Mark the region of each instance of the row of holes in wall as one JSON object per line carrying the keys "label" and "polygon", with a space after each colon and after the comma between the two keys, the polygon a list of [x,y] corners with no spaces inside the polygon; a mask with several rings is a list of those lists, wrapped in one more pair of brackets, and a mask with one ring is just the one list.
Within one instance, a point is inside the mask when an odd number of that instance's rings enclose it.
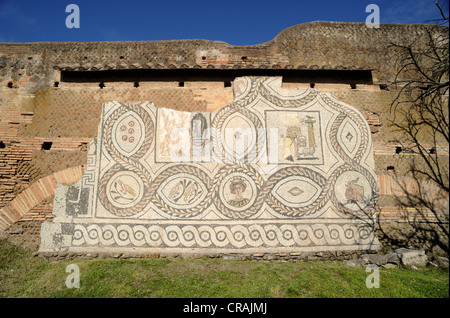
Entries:
{"label": "row of holes in wall", "polygon": [[[229,81],[225,81],[224,83],[224,87],[227,88],[227,87],[231,87],[231,82]],[[380,84],[379,86],[381,90],[387,90],[387,85],[383,84]],[[53,85],[55,88],[59,87],[60,82],[56,81],[55,81]],[[104,82],[100,82],[99,85],[99,86],[101,89],[105,87],[106,86]],[[137,88],[140,86],[139,82],[134,82],[133,85],[133,87]],[[184,81],[182,81],[177,83],[179,87],[184,87]],[[13,84],[12,82],[8,82],[7,87],[9,88],[13,88]],[[357,87],[357,85],[353,83],[354,84],[350,84],[351,89],[356,89]],[[315,87],[315,83],[309,83],[310,87],[313,88]]]}
{"label": "row of holes in wall", "polygon": [[[41,149],[44,150],[50,150],[52,146],[53,142],[43,142],[41,146]],[[6,146],[4,142],[2,141],[0,141],[0,149],[2,149],[6,148]]]}
{"label": "row of holes in wall", "polygon": [[[228,82],[224,82],[224,86],[225,88],[233,86],[231,84],[231,82],[226,81]],[[185,82],[184,81],[180,81],[179,83],[178,81],[178,87],[183,87],[185,86]],[[99,84],[99,88],[102,89],[106,86],[104,82],[100,82]],[[137,88],[140,86],[139,82],[134,82],[133,85],[133,87]],[[350,84],[351,89],[356,89],[358,85],[354,84]],[[315,87],[315,83],[309,83],[310,87],[313,88]],[[54,87],[59,87],[59,82],[55,82],[54,85]]]}
{"label": "row of holes in wall", "polygon": [[[43,142],[42,146],[41,147],[42,150],[50,150],[52,146],[52,142]],[[403,151],[402,147],[398,146],[395,149],[395,153],[398,154],[399,154]],[[433,146],[433,148],[429,149],[429,153],[432,154],[436,154],[436,150]],[[0,141],[0,149],[2,149],[6,147],[5,143],[2,141]],[[82,146],[86,146],[86,144],[82,142]],[[390,170],[389,168],[388,170]]]}
{"label": "row of holes in wall", "polygon": [[[44,142],[41,147],[42,150],[50,150],[52,145],[52,142]],[[395,169],[395,167],[393,166],[389,166],[385,169],[388,171],[394,171]],[[5,144],[1,141],[0,142],[0,149],[5,148]]]}
{"label": "row of holes in wall", "polygon": [[[41,147],[42,150],[50,150],[52,146],[52,142],[43,142],[42,146]],[[385,169],[388,171],[395,171],[395,167],[393,166],[389,166]],[[0,149],[4,148],[6,147],[4,143],[1,140],[0,142]],[[396,147],[396,152],[397,154],[401,152],[401,147]],[[429,150],[431,154],[435,154],[436,152],[434,148],[433,148]]]}
{"label": "row of holes in wall", "polygon": [[[379,86],[381,90],[385,90],[387,89],[387,85],[381,84]],[[231,82],[227,81],[228,82],[224,82],[224,87],[231,87]],[[140,82],[134,82],[133,85],[133,87],[137,88],[140,86],[139,83]],[[7,87],[9,88],[13,88],[13,84],[12,82],[8,82]],[[105,87],[105,86],[104,82],[100,82],[99,85],[99,86],[101,89]],[[350,84],[350,86],[352,89],[356,89],[358,85],[354,84]],[[56,81],[55,83],[54,81],[54,87],[59,87],[60,82]],[[184,82],[178,82],[178,86],[180,87],[184,87]],[[313,88],[315,87],[315,83],[310,83],[310,87]]]}
{"label": "row of holes in wall", "polygon": [[[247,56],[243,56],[240,58],[244,61],[248,60]],[[202,60],[206,60],[206,56],[202,56]],[[124,59],[124,56],[120,56],[119,59]],[[86,55],[84,58],[85,60],[89,58],[87,56]],[[30,57],[29,59],[31,59]]]}
{"label": "row of holes in wall", "polygon": [[[243,56],[242,55],[241,60],[246,61],[248,60],[248,57],[247,56]],[[206,56],[202,56],[202,60],[206,60]],[[120,59],[122,59],[125,57],[121,56]]]}

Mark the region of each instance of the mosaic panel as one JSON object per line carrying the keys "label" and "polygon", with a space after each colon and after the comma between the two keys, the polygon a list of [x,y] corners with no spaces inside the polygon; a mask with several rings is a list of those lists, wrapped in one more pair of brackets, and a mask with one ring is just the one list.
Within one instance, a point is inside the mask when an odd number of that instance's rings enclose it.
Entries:
{"label": "mosaic panel", "polygon": [[283,90],[280,77],[242,77],[234,81],[234,102],[215,112],[185,112],[157,107],[152,101],[127,103],[119,102],[104,103],[97,137],[90,145],[86,173],[79,182],[69,187],[58,185],[54,205],[54,220],[43,224],[40,251],[111,251],[205,253],[230,252],[324,251],[337,250],[374,249],[379,247],[374,232],[375,212],[380,190],[374,170],[373,150],[369,127],[363,116],[354,108],[337,100],[333,95],[312,89]]}

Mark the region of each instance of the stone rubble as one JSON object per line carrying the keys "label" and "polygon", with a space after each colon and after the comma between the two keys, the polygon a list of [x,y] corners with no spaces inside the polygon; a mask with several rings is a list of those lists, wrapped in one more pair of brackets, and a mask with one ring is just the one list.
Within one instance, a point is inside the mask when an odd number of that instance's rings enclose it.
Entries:
{"label": "stone rubble", "polygon": [[314,261],[343,261],[346,265],[354,267],[365,267],[370,264],[374,264],[385,269],[406,268],[417,269],[427,267],[425,266],[449,269],[449,257],[437,256],[428,257],[423,250],[419,250],[400,248],[385,254],[377,254],[370,251],[339,251],[335,252],[275,253],[257,253],[249,254],[241,253],[219,254],[187,254],[171,253],[141,254],[119,253],[45,253],[34,252],[32,256],[40,257],[52,262],[66,260],[83,259],[87,260],[98,259],[128,259],[132,260],[139,259],[197,259],[220,258],[225,261],[252,261],[275,262],[291,262]]}
{"label": "stone rubble", "polygon": [[420,250],[404,248],[399,248],[384,254],[366,254],[362,255],[357,259],[347,260],[343,262],[349,266],[364,267],[370,264],[374,264],[382,267],[386,269],[395,268],[408,268],[415,269],[422,268],[429,266],[443,268],[449,268],[449,261],[448,257],[436,256],[435,255],[430,258],[427,256],[424,250]]}

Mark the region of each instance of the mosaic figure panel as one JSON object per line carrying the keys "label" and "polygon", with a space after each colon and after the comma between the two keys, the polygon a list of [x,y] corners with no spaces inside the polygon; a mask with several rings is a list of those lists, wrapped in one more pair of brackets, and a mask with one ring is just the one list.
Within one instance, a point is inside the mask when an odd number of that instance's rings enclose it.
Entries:
{"label": "mosaic figure panel", "polygon": [[[330,94],[311,89],[284,90],[278,77],[242,77],[234,81],[234,102],[213,113],[192,113],[159,108],[150,101],[135,103],[108,102],[103,105],[102,117],[97,136],[90,145],[86,173],[79,182],[69,187],[58,184],[54,205],[55,220],[42,224],[41,251],[122,251],[132,251],[137,253],[166,252],[190,253],[312,251],[375,249],[379,247],[374,232],[374,219],[379,190],[374,169],[372,143],[368,126],[363,117],[356,109],[339,101]],[[78,200],[72,200],[74,193],[82,193]]]}

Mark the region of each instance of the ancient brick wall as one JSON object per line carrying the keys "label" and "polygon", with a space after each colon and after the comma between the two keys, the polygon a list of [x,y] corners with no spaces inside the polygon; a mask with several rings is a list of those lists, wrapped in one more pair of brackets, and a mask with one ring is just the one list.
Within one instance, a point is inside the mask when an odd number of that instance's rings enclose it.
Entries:
{"label": "ancient brick wall", "polygon": [[[102,88],[98,82],[65,82],[61,80],[61,71],[78,71],[151,69],[166,70],[234,70],[370,70],[373,82],[366,85],[315,83],[315,89],[333,93],[337,98],[361,111],[371,128],[374,150],[376,172],[379,177],[381,197],[379,203],[382,215],[391,220],[403,219],[395,207],[396,188],[392,169],[401,175],[407,168],[409,155],[398,150],[398,134],[389,127],[392,116],[390,105],[398,91],[384,89],[394,78],[396,70],[394,51],[389,45],[393,43],[406,44],[411,39],[429,32],[440,32],[438,27],[427,25],[384,25],[379,29],[369,29],[359,23],[313,22],[287,28],[271,41],[253,46],[235,47],[220,41],[188,40],[145,42],[60,43],[0,43],[0,208],[8,208],[16,198],[33,184],[66,169],[86,166],[87,146],[96,135],[102,103],[114,100],[123,102],[140,101],[152,101],[159,107],[191,111],[215,111],[233,101],[232,87],[221,81],[174,81],[148,81],[104,82]],[[38,222],[51,217],[51,195],[37,202],[20,218],[25,222]],[[283,88],[310,87],[309,81],[302,83],[283,83]],[[11,227],[16,236],[21,232]],[[7,220],[12,216],[3,215]]]}

